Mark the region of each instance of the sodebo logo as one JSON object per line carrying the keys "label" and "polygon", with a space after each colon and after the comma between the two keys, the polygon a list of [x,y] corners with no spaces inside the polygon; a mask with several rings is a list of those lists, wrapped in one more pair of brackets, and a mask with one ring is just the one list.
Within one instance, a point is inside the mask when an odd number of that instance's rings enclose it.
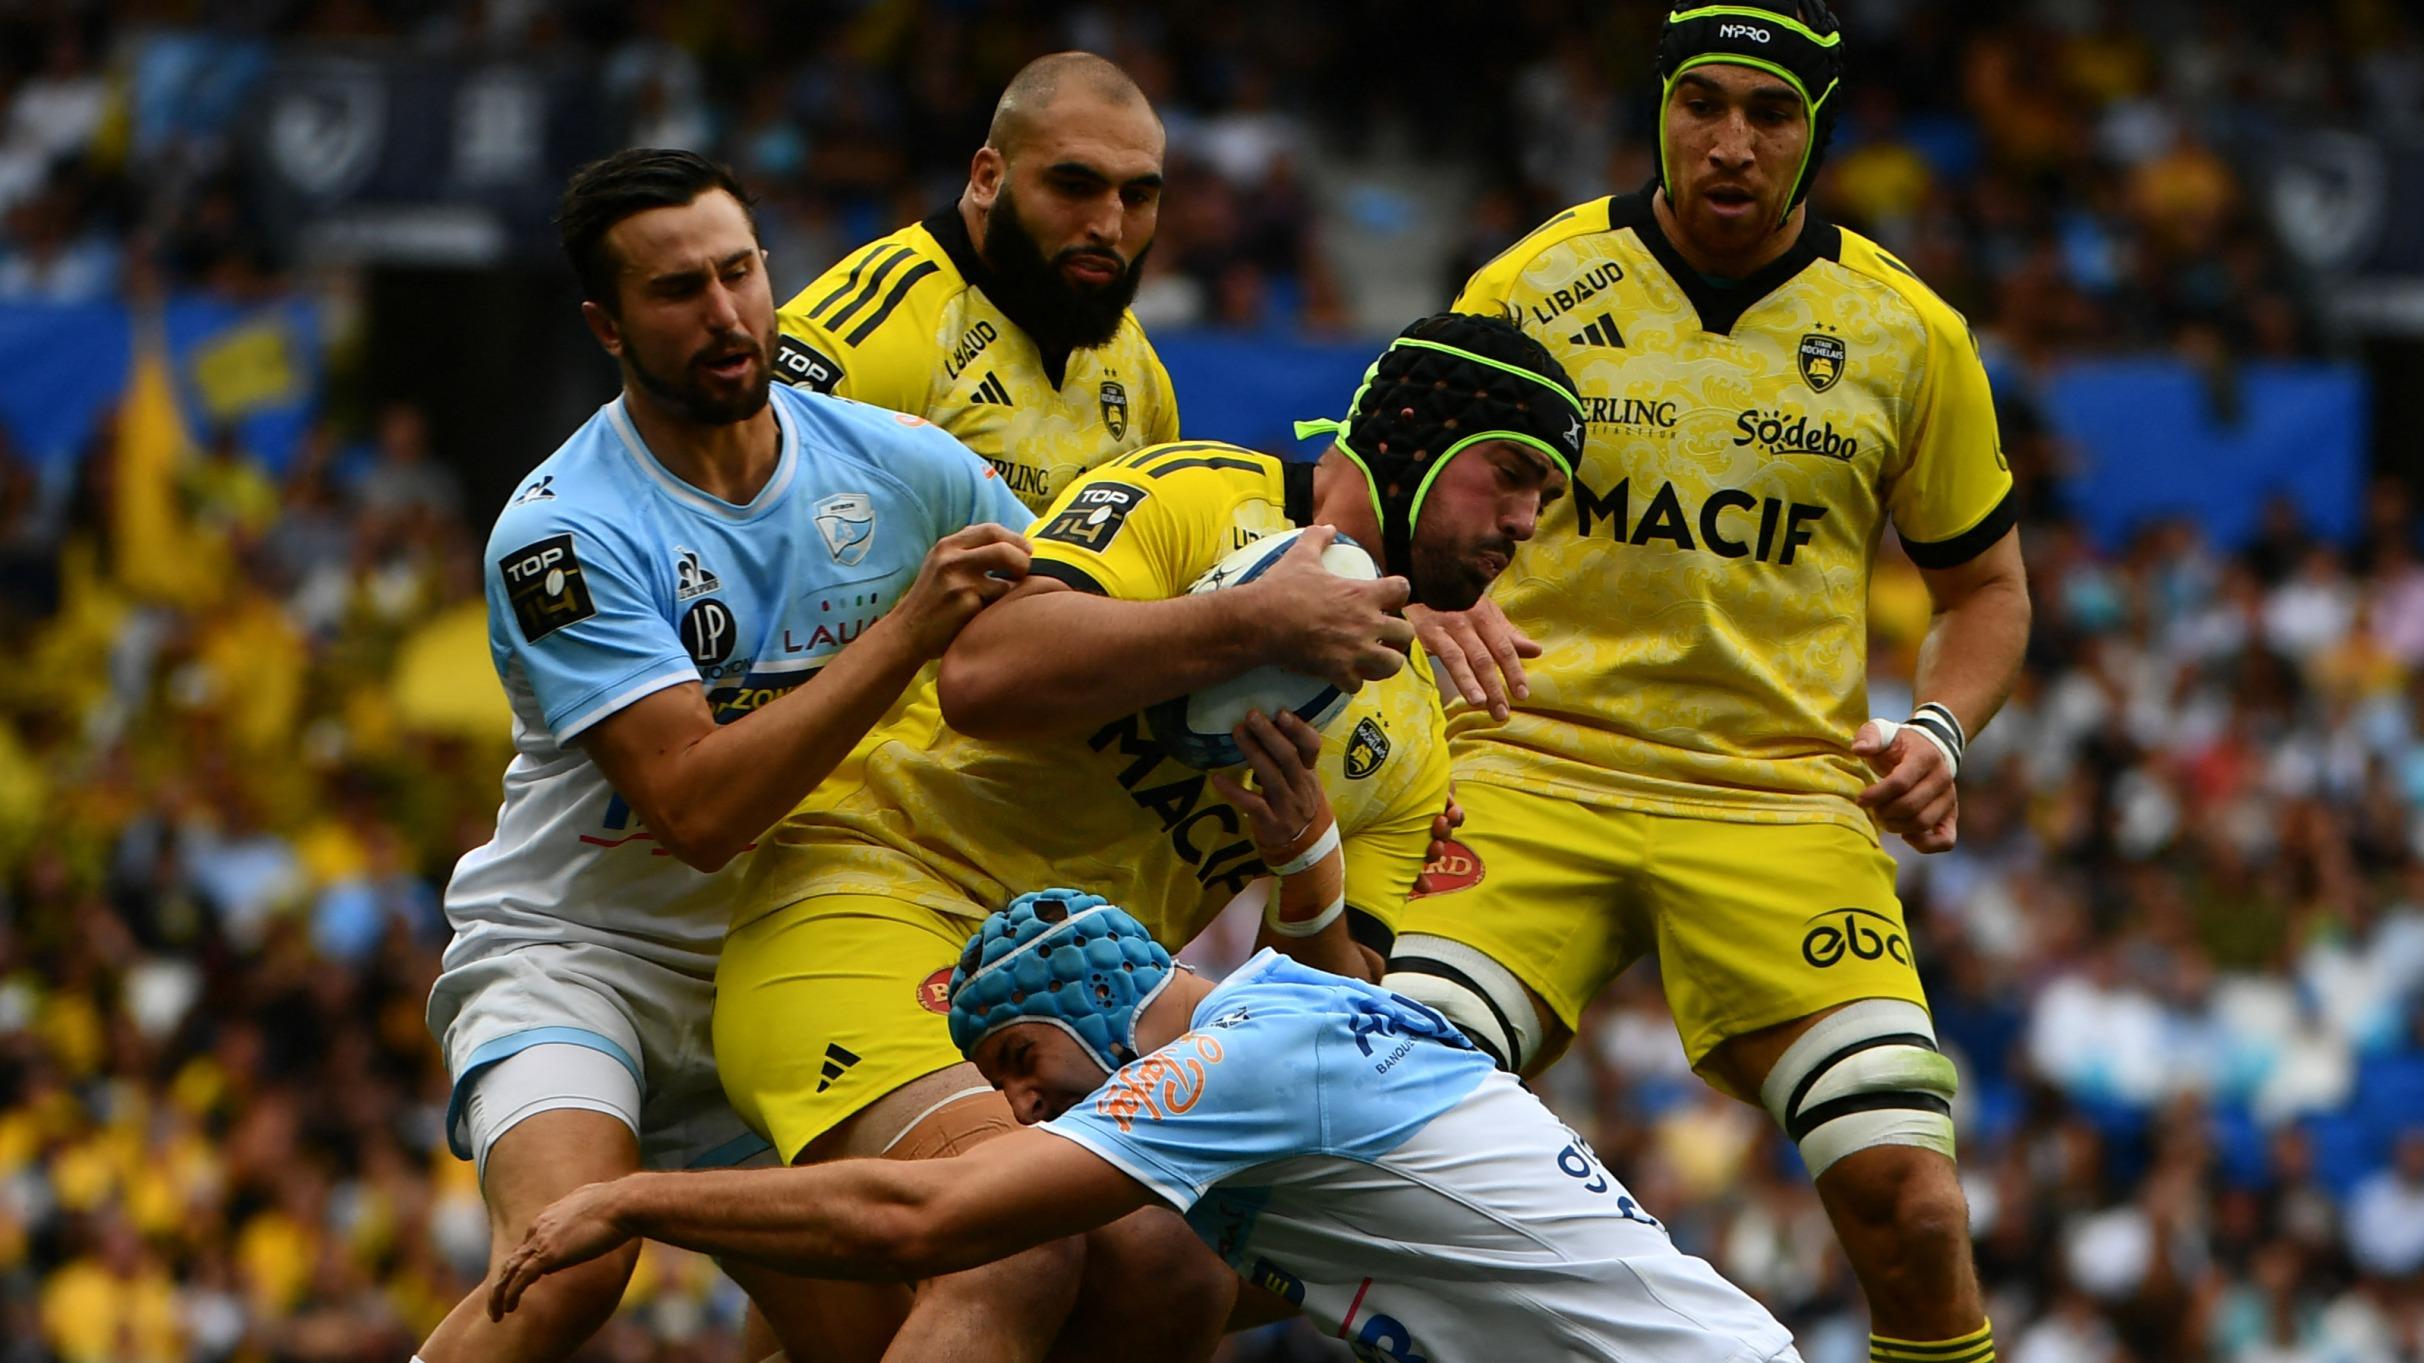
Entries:
{"label": "sodebo logo", "polygon": [[1746,23],[1730,23],[1719,26],[1718,35],[1720,39],[1744,38],[1764,44],[1771,40],[1770,30]]}

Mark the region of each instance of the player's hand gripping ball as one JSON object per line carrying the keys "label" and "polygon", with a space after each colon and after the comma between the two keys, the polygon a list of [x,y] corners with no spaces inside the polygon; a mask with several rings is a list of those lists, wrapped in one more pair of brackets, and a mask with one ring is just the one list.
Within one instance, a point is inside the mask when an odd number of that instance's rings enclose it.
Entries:
{"label": "player's hand gripping ball", "polygon": [[[1206,771],[1235,766],[1244,759],[1231,733],[1253,710],[1272,716],[1291,712],[1319,731],[1345,709],[1349,697],[1330,682],[1275,665],[1266,665],[1148,708],[1145,718],[1154,736],[1175,759]],[[1251,582],[1275,565],[1304,531],[1300,528],[1262,538],[1230,553],[1189,587],[1190,595],[1229,589]],[[1322,564],[1335,576],[1371,582],[1379,576],[1371,554],[1342,533],[1322,553]]]}

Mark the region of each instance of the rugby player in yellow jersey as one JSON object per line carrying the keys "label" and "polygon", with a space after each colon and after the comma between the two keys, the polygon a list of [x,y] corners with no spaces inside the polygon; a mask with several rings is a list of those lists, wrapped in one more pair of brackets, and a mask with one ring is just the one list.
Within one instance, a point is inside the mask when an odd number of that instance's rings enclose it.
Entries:
{"label": "rugby player in yellow jersey", "polygon": [[788,381],[927,418],[991,461],[1013,493],[1039,511],[1078,474],[1119,455],[1178,438],[1177,406],[1167,373],[1129,309],[1156,229],[1163,174],[1164,130],[1143,94],[1118,66],[1088,53],[1066,51],[1029,62],[1004,90],[959,202],[846,256],[779,310],[775,372]]}
{"label": "rugby player in yellow jersey", "polygon": [[[1498,319],[1445,314],[1415,323],[1371,368],[1343,438],[1313,466],[1206,441],[1155,446],[1097,469],[1062,492],[1029,537],[1041,566],[993,607],[1004,623],[945,661],[931,695],[863,748],[864,762],[762,838],[720,962],[715,1024],[717,1066],[734,1106],[791,1164],[860,1155],[943,1156],[1016,1128],[1009,1107],[961,1057],[948,1032],[945,984],[974,924],[1032,885],[1078,880],[1116,898],[1173,949],[1275,868],[1290,874],[1265,910],[1265,940],[1318,967],[1375,978],[1380,964],[1350,937],[1350,910],[1389,923],[1419,874],[1447,788],[1444,717],[1426,667],[1406,664],[1413,631],[1396,613],[1409,596],[1449,610],[1472,605],[1562,488],[1583,428],[1570,381],[1539,345]],[[1085,1294],[1071,1310],[1069,1242],[923,1285],[913,1303],[895,1298],[894,1357],[942,1357],[942,1341],[988,1337],[1004,1350],[1050,1341],[1065,1317],[1081,1352],[1126,1356],[1149,1325],[1160,1358],[1208,1354],[1237,1281],[1169,1214],[1134,1216],[1088,1236],[1080,1249]],[[1294,720],[1240,728],[1269,790],[1311,756],[1336,827],[1272,830],[1252,791],[1171,759],[1138,716],[1147,707],[1270,662],[1360,688],[1321,742]],[[1317,527],[1257,581],[1197,597],[1187,588],[1237,547],[1298,525]],[[1318,561],[1334,530],[1375,549],[1387,577],[1359,583],[1329,575]],[[1343,892],[1328,904],[1305,902],[1298,860],[1343,853]]]}
{"label": "rugby player in yellow jersey", "polygon": [[[1976,346],[1961,317],[1878,245],[1814,217],[1802,203],[1840,97],[1841,33],[1820,3],[1679,9],[1663,27],[1660,179],[1649,191],[1579,205],[1553,218],[1472,277],[1457,306],[1506,316],[1543,343],[1578,380],[1590,428],[1572,489],[1479,610],[1419,623],[1471,703],[1450,717],[1463,846],[1434,866],[1398,926],[1388,985],[1448,1012],[1514,1069],[1535,1073],[1559,1055],[1587,1002],[1618,970],[1653,951],[1691,1063],[1719,1089],[1764,1105],[1797,1143],[1872,1308],[1872,1357],[1897,1363],[1980,1363],[1993,1357],[1953,1155],[1954,1067],[1937,1049],[1881,833],[1893,832],[1924,853],[1953,845],[1961,748],[2005,701],[2030,622],[2008,475]],[[1914,682],[1920,710],[1901,725],[1868,720],[1864,622],[1873,554],[1889,522],[1924,575],[1936,612]]]}

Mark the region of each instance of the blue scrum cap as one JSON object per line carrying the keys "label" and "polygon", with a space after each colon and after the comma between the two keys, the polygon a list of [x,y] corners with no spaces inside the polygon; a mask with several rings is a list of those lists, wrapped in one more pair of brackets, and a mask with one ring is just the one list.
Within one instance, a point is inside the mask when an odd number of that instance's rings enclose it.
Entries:
{"label": "blue scrum cap", "polygon": [[1109,1074],[1139,1056],[1135,1032],[1137,1014],[1165,987],[1175,971],[1169,954],[1134,917],[1101,897],[1069,889],[1049,889],[1023,894],[987,919],[970,940],[950,981],[949,1031],[957,1048],[970,1057],[986,1036],[1016,1022],[1047,1022],[1071,1034]]}

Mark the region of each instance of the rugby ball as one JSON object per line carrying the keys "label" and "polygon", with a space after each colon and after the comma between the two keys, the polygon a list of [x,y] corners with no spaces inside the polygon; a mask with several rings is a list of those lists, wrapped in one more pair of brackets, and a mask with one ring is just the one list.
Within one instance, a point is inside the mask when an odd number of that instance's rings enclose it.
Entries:
{"label": "rugby ball", "polygon": [[[1269,715],[1292,711],[1319,731],[1347,707],[1348,695],[1326,681],[1274,665],[1264,665],[1191,693],[1147,708],[1147,726],[1164,749],[1181,762],[1204,771],[1234,766],[1244,760],[1231,732],[1254,709]],[[1190,586],[1190,595],[1231,589],[1249,583],[1276,564],[1304,531],[1300,528],[1261,538],[1229,554]],[[1334,575],[1359,580],[1375,580],[1379,573],[1371,556],[1351,538],[1341,534],[1323,551],[1322,564]]]}

